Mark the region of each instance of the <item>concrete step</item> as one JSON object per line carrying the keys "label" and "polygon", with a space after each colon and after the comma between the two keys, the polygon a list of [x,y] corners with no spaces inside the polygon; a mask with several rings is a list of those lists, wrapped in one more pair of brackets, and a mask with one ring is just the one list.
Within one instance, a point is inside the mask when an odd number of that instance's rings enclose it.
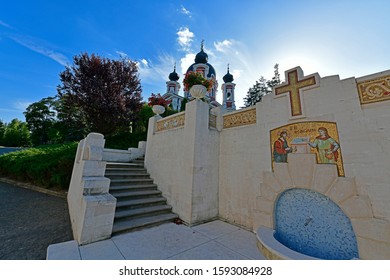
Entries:
{"label": "concrete step", "polygon": [[135,184],[133,185],[120,185],[110,186],[110,191],[108,191],[112,194],[117,192],[126,191],[146,190],[158,189],[156,184],[143,184],[139,185]]}
{"label": "concrete step", "polygon": [[143,164],[142,165],[144,164],[144,160],[142,159],[134,159],[136,160],[132,160],[131,163]]}
{"label": "concrete step", "polygon": [[171,213],[167,213],[169,214],[163,214],[151,216],[136,218],[134,218],[126,220],[122,220],[114,223],[113,228],[113,234],[137,229],[148,226],[156,225],[170,221],[172,221],[176,218],[178,218],[177,214]]}
{"label": "concrete step", "polygon": [[119,207],[128,207],[126,208],[145,206],[149,206],[161,204],[166,203],[166,198],[165,198],[161,196],[160,197],[156,197],[137,199],[125,200],[117,201],[116,208],[117,206],[117,211]]}
{"label": "concrete step", "polygon": [[106,168],[144,168],[144,164],[142,163],[130,163],[112,162],[107,162],[106,164]]}
{"label": "concrete step", "polygon": [[145,173],[147,173],[147,170],[144,168],[106,168],[106,174],[121,174],[136,173],[140,174]]}
{"label": "concrete step", "polygon": [[110,184],[111,186],[122,185],[136,185],[149,184],[153,184],[153,179],[147,178],[139,178],[137,179],[111,179],[111,183]]}
{"label": "concrete step", "polygon": [[106,166],[106,171],[105,176],[110,179],[110,194],[117,198],[116,210],[112,234],[138,229],[144,227],[156,225],[166,222],[172,221],[179,216],[171,212],[173,208],[167,204],[166,198],[162,197],[161,191],[159,191],[145,168],[143,159],[138,159],[128,163],[120,163],[108,162]]}
{"label": "concrete step", "polygon": [[144,198],[152,196],[161,196],[161,191],[157,190],[143,190],[141,191],[129,191],[115,192],[111,192],[112,195],[119,200],[124,199],[128,200],[130,199],[144,197]]}
{"label": "concrete step", "polygon": [[117,174],[107,173],[106,171],[105,177],[112,179],[137,179],[141,178],[150,179],[150,175],[147,173],[126,173],[115,173]]}
{"label": "concrete step", "polygon": [[126,210],[120,210],[116,211],[115,215],[115,219],[128,218],[137,216],[154,215],[161,213],[171,212],[172,208],[170,205],[158,205],[156,206],[151,206]]}

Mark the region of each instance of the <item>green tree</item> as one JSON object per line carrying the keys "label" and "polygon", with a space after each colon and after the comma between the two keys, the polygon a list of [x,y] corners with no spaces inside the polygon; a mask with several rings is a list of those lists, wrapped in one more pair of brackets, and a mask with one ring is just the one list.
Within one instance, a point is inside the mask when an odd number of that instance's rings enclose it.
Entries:
{"label": "green tree", "polygon": [[4,134],[4,137],[3,141],[5,146],[16,147],[24,147],[29,146],[31,145],[30,134],[26,123],[21,121],[17,119],[13,119],[9,124],[7,124]]}
{"label": "green tree", "polygon": [[89,128],[86,122],[86,119],[82,110],[75,106],[72,106],[72,102],[67,100],[71,98],[69,95],[65,95],[60,98],[56,104],[56,108],[58,121],[55,125],[57,131],[59,131],[62,141],[66,142],[73,141],[78,141],[86,137]]}
{"label": "green tree", "polygon": [[3,145],[4,135],[6,127],[2,120],[0,120],[0,145]]}
{"label": "green tree", "polygon": [[27,125],[31,133],[31,140],[34,145],[39,145],[51,143],[55,143],[59,141],[59,133],[56,129],[55,125],[57,121],[56,116],[56,109],[58,100],[53,97],[47,97],[29,105],[24,113],[26,119]]}
{"label": "green tree", "polygon": [[244,98],[244,105],[245,107],[254,106],[256,103],[261,101],[263,96],[272,93],[272,88],[277,85],[281,84],[279,70],[279,65],[275,63],[274,70],[274,75],[271,80],[266,80],[262,75],[258,81],[256,81],[255,85],[248,90],[247,94]]}
{"label": "green tree", "polygon": [[139,132],[144,132],[146,133],[148,129],[149,118],[153,117],[154,115],[153,110],[152,112],[152,107],[145,103],[142,107],[142,108],[139,112],[139,118],[136,127],[136,131]]}
{"label": "green tree", "polygon": [[247,94],[245,98],[244,99],[244,103],[245,107],[254,106],[256,103],[261,101],[263,96],[270,93],[270,90],[267,84],[267,81],[262,75],[258,81],[257,80],[254,86],[249,89]]}
{"label": "green tree", "polygon": [[94,54],[90,55],[85,53],[74,57],[72,66],[67,66],[65,71],[60,73],[60,80],[62,84],[57,87],[57,89],[61,102],[59,118],[66,121],[77,120],[78,124],[84,124],[87,132],[97,132],[106,135],[114,134],[120,131],[130,131],[130,123],[135,123],[138,117],[138,113],[142,106],[141,87],[136,63],[126,58],[122,58],[119,60],[112,60],[100,57]]}
{"label": "green tree", "polygon": [[267,81],[267,85],[271,90],[272,93],[272,88],[277,85],[281,84],[280,76],[279,71],[279,64],[275,64],[274,67],[274,75],[271,80]]}
{"label": "green tree", "polygon": [[185,111],[186,105],[187,102],[188,104],[188,99],[187,98],[183,98],[182,102],[181,103],[180,111]]}

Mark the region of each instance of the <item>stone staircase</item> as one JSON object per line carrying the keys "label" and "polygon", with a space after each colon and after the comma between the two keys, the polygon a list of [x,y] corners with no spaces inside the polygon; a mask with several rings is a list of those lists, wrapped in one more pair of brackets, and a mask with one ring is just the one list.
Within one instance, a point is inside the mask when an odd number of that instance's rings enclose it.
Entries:
{"label": "stone staircase", "polygon": [[116,209],[112,234],[114,235],[118,233],[139,229],[143,227],[152,226],[167,222],[174,221],[179,215],[172,213],[172,207],[166,204],[166,199],[162,195],[161,191],[159,191],[145,168],[143,158],[129,163],[115,162],[107,162],[105,176],[111,180],[109,193],[117,199]]}

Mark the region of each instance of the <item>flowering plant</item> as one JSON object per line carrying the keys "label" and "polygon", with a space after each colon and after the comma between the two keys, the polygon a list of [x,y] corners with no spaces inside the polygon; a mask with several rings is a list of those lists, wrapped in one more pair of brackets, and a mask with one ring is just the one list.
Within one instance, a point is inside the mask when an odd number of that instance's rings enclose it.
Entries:
{"label": "flowering plant", "polygon": [[206,88],[208,92],[211,88],[213,84],[213,81],[205,78],[202,73],[190,71],[188,73],[187,72],[183,81],[184,89],[186,91],[187,91],[194,85],[202,85],[206,87]]}
{"label": "flowering plant", "polygon": [[166,107],[171,103],[171,101],[165,100],[160,94],[159,92],[156,96],[156,94],[152,93],[150,97],[148,99],[148,105],[151,106],[156,105],[160,105]]}

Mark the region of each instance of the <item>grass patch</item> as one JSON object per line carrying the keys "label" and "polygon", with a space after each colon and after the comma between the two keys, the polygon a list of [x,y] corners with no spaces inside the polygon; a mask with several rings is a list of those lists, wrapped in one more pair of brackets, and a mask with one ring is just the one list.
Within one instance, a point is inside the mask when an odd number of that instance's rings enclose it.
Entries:
{"label": "grass patch", "polygon": [[71,176],[78,143],[70,143],[66,144],[50,145],[27,149],[10,153],[0,156],[0,175],[21,181],[32,183],[32,184],[46,188],[59,188],[63,190],[67,190],[69,186]]}

